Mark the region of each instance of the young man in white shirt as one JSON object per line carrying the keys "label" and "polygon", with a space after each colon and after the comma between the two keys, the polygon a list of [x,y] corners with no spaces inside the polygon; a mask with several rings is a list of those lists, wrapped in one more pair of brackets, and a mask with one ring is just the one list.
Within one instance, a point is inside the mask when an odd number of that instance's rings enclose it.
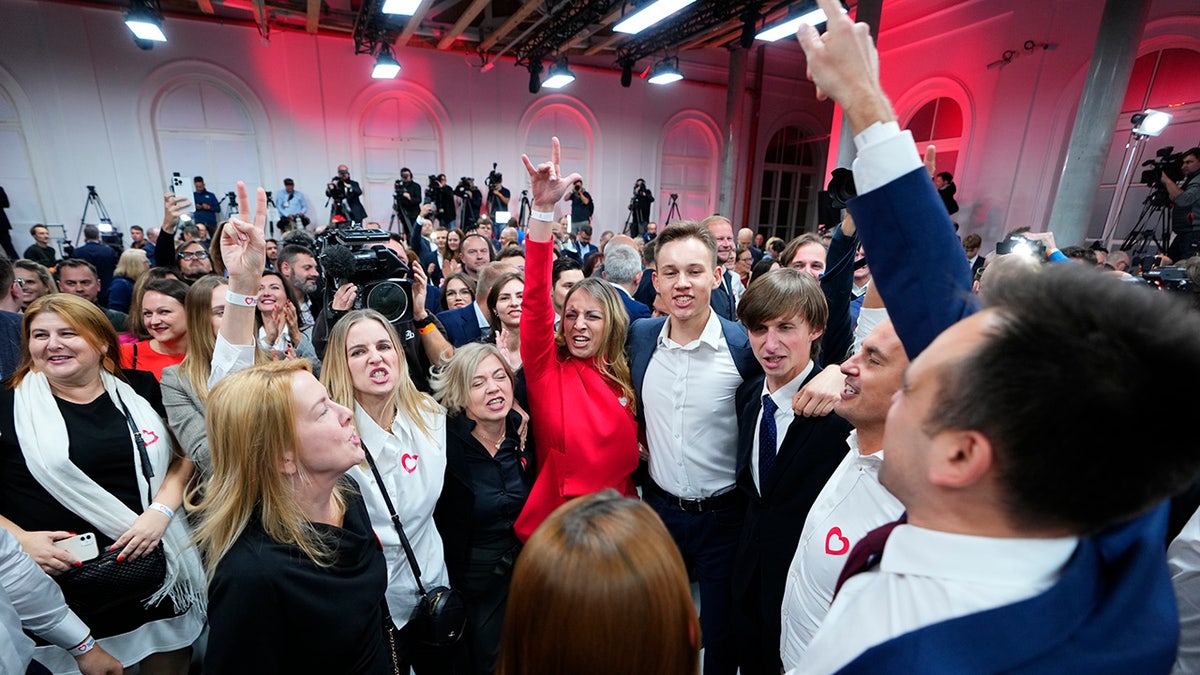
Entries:
{"label": "young man in white shirt", "polygon": [[[901,131],[879,83],[877,55],[867,25],[854,25],[834,0],[818,0],[829,18],[824,36],[803,25],[799,37],[818,92],[842,103],[859,152],[854,168],[860,195],[849,204],[899,337],[912,361],[887,417],[880,481],[905,505],[907,521],[873,531],[852,550],[830,613],[810,645],[799,670],[809,672],[1165,672],[1174,660],[1177,620],[1164,559],[1165,507],[1154,508],[1200,470],[1200,451],[1184,429],[1164,431],[1151,445],[1140,441],[1137,429],[1080,423],[1121,416],[1131,401],[1154,399],[1166,417],[1200,408],[1200,392],[1188,383],[1200,375],[1200,319],[1161,294],[1148,293],[1078,266],[1059,265],[1013,281],[988,296],[989,307],[975,314],[966,259],[954,255],[959,243],[915,152],[911,134]],[[949,264],[948,269],[928,270],[921,250]],[[1166,386],[1157,374],[1169,363],[1179,376]],[[942,332],[946,319],[958,321]]]}
{"label": "young man in white shirt", "polygon": [[678,545],[692,580],[699,583],[705,674],[733,675],[737,668],[737,649],[733,639],[731,582],[733,560],[745,512],[746,496],[736,488],[738,421],[736,394],[743,381],[760,373],[742,326],[717,316],[708,302],[725,269],[717,263],[717,247],[707,229],[694,222],[680,221],[663,230],[657,237],[655,287],[669,311],[669,317],[636,321],[628,333],[632,372],[648,444],[650,480],[643,491],[647,502],[659,514]]}

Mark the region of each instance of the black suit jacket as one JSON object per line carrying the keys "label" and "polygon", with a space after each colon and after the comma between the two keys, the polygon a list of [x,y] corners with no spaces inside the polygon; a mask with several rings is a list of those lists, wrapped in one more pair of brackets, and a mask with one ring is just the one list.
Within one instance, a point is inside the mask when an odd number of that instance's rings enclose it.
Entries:
{"label": "black suit jacket", "polygon": [[[773,468],[760,493],[751,474],[751,453],[758,451],[753,442],[761,411],[764,376],[760,375],[744,383],[737,394],[740,408],[736,484],[748,497],[748,505],[734,566],[734,597],[739,623],[745,632],[740,639],[742,649],[756,652],[763,659],[771,659],[764,670],[779,673],[780,611],[789,567],[793,558],[810,508],[831,475],[848,451],[846,440],[852,426],[835,414],[814,418],[796,417],[789,426]],[[821,371],[816,365],[805,382]]]}

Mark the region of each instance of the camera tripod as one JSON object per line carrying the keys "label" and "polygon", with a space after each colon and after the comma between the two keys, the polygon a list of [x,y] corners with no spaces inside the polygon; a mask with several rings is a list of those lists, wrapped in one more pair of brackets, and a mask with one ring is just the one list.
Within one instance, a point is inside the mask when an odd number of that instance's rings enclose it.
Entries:
{"label": "camera tripod", "polygon": [[88,193],[86,199],[84,208],[81,216],[79,229],[73,243],[77,245],[83,236],[83,231],[87,218],[89,209],[94,206],[99,216],[99,222],[101,231],[103,236],[106,225],[109,233],[113,232],[113,227],[111,219],[108,212],[101,199],[94,185],[87,185]]}
{"label": "camera tripod", "polygon": [[529,198],[528,190],[522,190],[519,204],[518,223],[519,229],[526,232],[528,228],[528,221],[531,211],[531,202]]}
{"label": "camera tripod", "polygon": [[[1144,255],[1152,242],[1157,248],[1159,253],[1166,253],[1170,232],[1170,207],[1159,194],[1157,190],[1152,190],[1143,202],[1143,209],[1134,226],[1124,240],[1120,248],[1123,252],[1133,250],[1133,257]],[[1158,231],[1154,228],[1157,223]]]}
{"label": "camera tripod", "polygon": [[668,212],[664,223],[664,227],[670,224],[672,218],[681,219],[680,211],[677,204],[678,194],[676,193],[671,193],[670,198]]}

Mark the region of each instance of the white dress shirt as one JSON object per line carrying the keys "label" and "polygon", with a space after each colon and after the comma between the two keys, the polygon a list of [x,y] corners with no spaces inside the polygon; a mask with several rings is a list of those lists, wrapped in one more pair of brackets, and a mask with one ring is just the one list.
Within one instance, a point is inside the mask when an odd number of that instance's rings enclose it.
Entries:
{"label": "white dress shirt", "polygon": [[822,674],[836,672],[870,648],[901,635],[947,620],[1023,601],[1044,592],[1055,583],[1078,545],[1078,537],[1038,539],[1009,539],[953,534],[905,524],[896,527],[888,538],[878,568],[853,576],[844,584],[796,672]]}
{"label": "white dress shirt", "polygon": [[1167,556],[1176,598],[1181,632],[1176,662],[1172,672],[1181,675],[1192,675],[1200,673],[1200,509],[1192,516],[1168,548]]}
{"label": "white dress shirt", "polygon": [[742,381],[726,341],[718,315],[710,309],[708,321],[699,339],[681,346],[669,337],[670,320],[664,323],[645,376],[642,394],[644,402],[651,477],[659,487],[671,494],[686,499],[707,498],[734,486],[736,478],[737,430],[736,391]]}
{"label": "white dress shirt", "polygon": [[[774,415],[776,427],[776,449],[777,457],[791,423],[795,418],[792,408],[792,400],[812,370],[814,365],[811,359],[805,369],[796,377],[781,387],[773,395],[769,392],[765,381],[759,397],[761,402],[763,396],[770,395],[777,407]],[[763,411],[761,408],[756,418],[753,442],[750,450],[752,475],[756,487],[761,495],[762,489],[759,466],[759,453],[760,435]]]}
{"label": "white dress shirt", "polygon": [[[432,439],[407,423],[406,414],[401,411],[390,433],[379,427],[359,404],[355,404],[355,419],[363,444],[371,453],[421,569],[422,582],[426,589],[449,584],[442,539],[433,521],[433,511],[442,490],[446,465],[445,414],[424,413],[424,421],[431,431]],[[365,502],[374,532],[382,544],[388,570],[387,603],[395,626],[400,629],[409,621],[420,599],[414,576],[387,507],[370,467],[364,463],[353,467],[348,473],[358,484]]]}
{"label": "white dress shirt", "polygon": [[900,517],[905,507],[878,481],[878,472],[883,460],[883,451],[866,455],[860,454],[856,430],[851,432],[847,440],[849,451],[835,470],[810,509],[795,554],[788,571],[781,611],[781,659],[785,669],[795,668],[800,664],[810,641],[825,618],[832,600],[836,583],[850,551],[866,533]]}
{"label": "white dress shirt", "polygon": [[34,654],[35,642],[22,632],[25,628],[63,649],[69,649],[81,643],[89,634],[89,628],[69,609],[57,584],[21,549],[17,539],[6,529],[0,528],[0,673],[24,674]]}

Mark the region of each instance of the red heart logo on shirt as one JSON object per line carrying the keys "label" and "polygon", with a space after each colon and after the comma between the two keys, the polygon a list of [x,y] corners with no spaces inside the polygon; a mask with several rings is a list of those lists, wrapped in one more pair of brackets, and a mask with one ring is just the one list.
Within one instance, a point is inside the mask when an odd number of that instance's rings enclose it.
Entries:
{"label": "red heart logo on shirt", "polygon": [[152,445],[158,441],[159,439],[158,435],[152,430],[147,430],[143,429],[141,432],[144,442],[147,446]]}
{"label": "red heart logo on shirt", "polygon": [[[848,539],[843,536],[839,527],[834,527],[829,530],[826,537],[825,548],[827,554],[834,555],[842,555],[847,553],[850,548],[850,543]],[[832,544],[836,544],[836,547]]]}
{"label": "red heart logo on shirt", "polygon": [[406,454],[402,455],[401,462],[402,468],[410,474],[416,470],[417,466],[418,455]]}

